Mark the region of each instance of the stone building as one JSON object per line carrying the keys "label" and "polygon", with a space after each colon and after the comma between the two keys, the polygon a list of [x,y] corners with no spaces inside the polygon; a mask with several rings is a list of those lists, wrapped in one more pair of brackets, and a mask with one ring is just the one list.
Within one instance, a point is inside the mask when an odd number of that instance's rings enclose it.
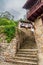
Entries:
{"label": "stone building", "polygon": [[29,10],[27,13],[27,19],[31,21],[32,22],[34,22],[34,28],[35,26],[34,32],[35,40],[37,45],[38,51],[39,63],[39,65],[43,65],[43,0],[27,0],[27,1],[23,7],[24,8],[27,10]]}

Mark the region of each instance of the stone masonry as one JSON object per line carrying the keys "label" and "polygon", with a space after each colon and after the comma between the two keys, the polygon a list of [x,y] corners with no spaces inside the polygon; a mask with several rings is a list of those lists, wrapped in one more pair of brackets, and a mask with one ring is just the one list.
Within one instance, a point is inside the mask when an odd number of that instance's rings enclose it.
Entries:
{"label": "stone masonry", "polygon": [[35,38],[37,45],[38,50],[39,52],[38,51],[39,55],[38,53],[39,59],[39,65],[43,65],[43,28],[42,19],[41,18],[37,18],[35,21],[35,33],[34,31]]}
{"label": "stone masonry", "polygon": [[0,61],[4,61],[7,57],[8,59],[14,57],[16,53],[17,47],[17,41],[16,36],[15,39],[14,37],[10,43],[0,43],[1,49],[0,57]]}

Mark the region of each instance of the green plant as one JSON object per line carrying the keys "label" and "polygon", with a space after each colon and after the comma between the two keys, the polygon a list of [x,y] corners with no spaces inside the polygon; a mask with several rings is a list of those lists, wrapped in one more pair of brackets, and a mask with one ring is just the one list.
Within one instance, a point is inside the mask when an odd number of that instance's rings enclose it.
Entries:
{"label": "green plant", "polygon": [[13,20],[9,20],[5,18],[0,18],[0,29],[1,33],[5,33],[7,42],[9,43],[13,38],[14,36],[15,38],[16,32],[16,27],[18,26],[18,22],[17,22]]}
{"label": "green plant", "polygon": [[13,37],[15,37],[16,29],[14,26],[5,26],[4,34],[5,33],[6,34],[6,38],[7,42],[10,42]]}
{"label": "green plant", "polygon": [[0,26],[4,25],[2,26],[8,25],[12,25],[17,26],[18,24],[19,23],[13,20],[9,20],[5,18],[0,18]]}

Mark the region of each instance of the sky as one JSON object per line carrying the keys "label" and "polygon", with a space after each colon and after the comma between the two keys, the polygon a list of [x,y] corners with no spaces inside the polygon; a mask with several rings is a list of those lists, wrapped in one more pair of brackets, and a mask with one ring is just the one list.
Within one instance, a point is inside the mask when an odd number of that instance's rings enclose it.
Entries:
{"label": "sky", "polygon": [[0,0],[0,12],[7,11],[11,12],[15,17],[15,19],[19,19],[24,17],[23,16],[27,13],[25,12],[27,11],[22,8],[25,3],[27,0]]}

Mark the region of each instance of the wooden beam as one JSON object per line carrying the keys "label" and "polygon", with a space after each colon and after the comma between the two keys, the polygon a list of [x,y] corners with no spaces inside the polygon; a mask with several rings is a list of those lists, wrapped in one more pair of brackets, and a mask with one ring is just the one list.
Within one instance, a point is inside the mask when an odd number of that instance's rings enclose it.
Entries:
{"label": "wooden beam", "polygon": [[35,18],[36,18],[42,14],[43,12],[43,6],[41,2],[40,7],[38,4],[37,7],[35,10],[28,12],[30,13],[32,13],[28,15],[28,19],[31,20],[35,20]]}

